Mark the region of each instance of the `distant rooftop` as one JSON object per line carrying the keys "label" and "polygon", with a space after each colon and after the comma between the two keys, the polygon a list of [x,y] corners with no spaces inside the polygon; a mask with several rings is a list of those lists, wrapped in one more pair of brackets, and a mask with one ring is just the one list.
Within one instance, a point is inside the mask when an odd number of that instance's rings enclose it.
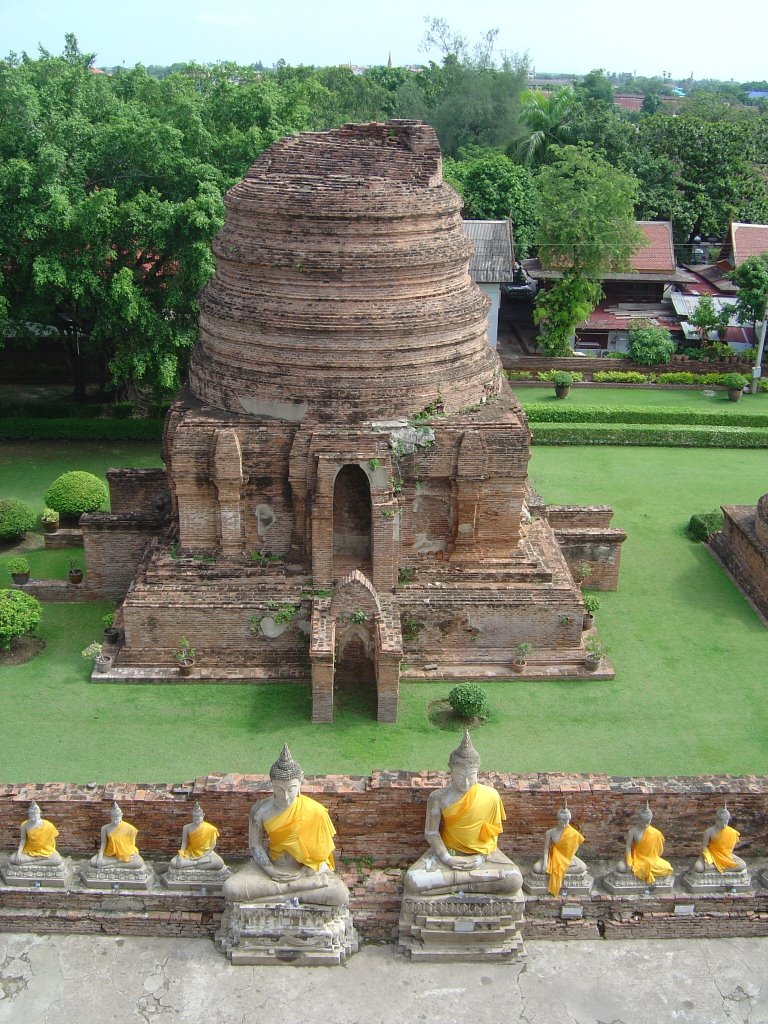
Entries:
{"label": "distant rooftop", "polygon": [[464,220],[463,225],[466,234],[474,246],[474,253],[470,259],[470,277],[477,283],[501,283],[511,281],[514,273],[514,259],[510,225],[506,220],[491,221],[475,220]]}

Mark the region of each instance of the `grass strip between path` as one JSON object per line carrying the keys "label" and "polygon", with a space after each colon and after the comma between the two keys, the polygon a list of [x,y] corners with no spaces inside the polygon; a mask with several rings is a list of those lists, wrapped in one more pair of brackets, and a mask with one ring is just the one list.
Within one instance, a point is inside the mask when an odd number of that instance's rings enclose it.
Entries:
{"label": "grass strip between path", "polygon": [[533,445],[564,445],[647,446],[691,448],[719,448],[742,449],[768,447],[768,429],[757,427],[688,425],[659,425],[628,423],[555,423],[535,422],[531,424]]}

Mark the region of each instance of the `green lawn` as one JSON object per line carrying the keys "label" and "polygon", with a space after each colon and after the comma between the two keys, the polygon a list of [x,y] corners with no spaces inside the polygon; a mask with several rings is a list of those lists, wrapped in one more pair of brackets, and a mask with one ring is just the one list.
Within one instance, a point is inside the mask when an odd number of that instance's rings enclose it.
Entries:
{"label": "green lawn", "polygon": [[565,406],[603,406],[611,408],[625,406],[645,406],[724,411],[736,419],[756,412],[768,413],[768,393],[743,395],[739,402],[730,402],[724,389],[718,388],[675,389],[653,388],[615,388],[602,385],[598,387],[585,387],[574,385],[566,399],[557,399],[552,385],[540,386],[519,386],[513,381],[511,386],[516,396],[524,407],[535,403],[550,402]]}
{"label": "green lawn", "polygon": [[[488,683],[493,715],[475,737],[486,767],[515,771],[603,771],[614,774],[768,773],[768,704],[765,698],[768,631],[703,548],[684,537],[683,528],[691,513],[726,503],[753,503],[768,487],[765,452],[758,451],[536,447],[530,466],[533,482],[549,502],[611,503],[616,510],[614,524],[627,530],[619,592],[602,595],[597,620],[618,674],[614,682]],[[99,635],[106,602],[83,605],[45,605],[41,633],[48,645],[44,654],[23,667],[0,669],[5,742],[0,747],[0,780],[181,781],[211,772],[263,772],[286,739],[309,772],[366,773],[375,768],[442,768],[455,736],[435,729],[426,721],[427,702],[447,694],[449,684],[403,684],[398,725],[378,725],[364,699],[343,702],[332,725],[311,725],[307,686],[120,686],[91,684],[80,650]],[[127,459],[137,465],[158,465],[156,450],[146,446],[98,446],[6,446],[0,464],[0,491],[38,503],[41,484],[68,468],[103,469]],[[32,558],[59,560],[66,555],[40,552]],[[639,392],[620,391],[631,405]]]}

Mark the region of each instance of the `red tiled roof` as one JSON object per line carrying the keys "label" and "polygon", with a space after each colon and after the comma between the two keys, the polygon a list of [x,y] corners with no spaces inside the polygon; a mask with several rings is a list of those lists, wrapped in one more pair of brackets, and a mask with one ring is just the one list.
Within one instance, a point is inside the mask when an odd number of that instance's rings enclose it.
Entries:
{"label": "red tiled roof", "polygon": [[638,221],[637,224],[648,240],[647,244],[637,249],[632,258],[631,263],[632,269],[637,272],[666,271],[674,271],[676,267],[671,221]]}
{"label": "red tiled roof", "polygon": [[640,94],[613,94],[613,103],[621,108],[632,111],[641,111],[644,99],[644,95]]}
{"label": "red tiled roof", "polygon": [[732,223],[731,228],[732,258],[733,265],[737,267],[750,256],[768,253],[768,225]]}

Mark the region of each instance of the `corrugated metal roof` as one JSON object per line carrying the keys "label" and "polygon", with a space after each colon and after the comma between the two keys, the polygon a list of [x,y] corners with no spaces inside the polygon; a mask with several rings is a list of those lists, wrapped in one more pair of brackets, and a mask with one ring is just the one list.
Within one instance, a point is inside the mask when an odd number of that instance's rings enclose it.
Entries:
{"label": "corrugated metal roof", "polygon": [[474,246],[474,253],[470,259],[470,277],[477,283],[502,283],[511,281],[514,274],[514,259],[510,226],[507,220],[496,221],[464,220],[463,225],[466,234]]}
{"label": "corrugated metal roof", "polygon": [[[679,316],[686,318],[694,314],[702,296],[698,296],[690,294],[684,294],[673,288],[670,295],[675,311]],[[730,320],[731,325],[738,326],[738,321],[735,316],[736,298],[713,296],[709,296],[712,300],[715,309],[718,314],[723,307],[727,306],[734,310]]]}

